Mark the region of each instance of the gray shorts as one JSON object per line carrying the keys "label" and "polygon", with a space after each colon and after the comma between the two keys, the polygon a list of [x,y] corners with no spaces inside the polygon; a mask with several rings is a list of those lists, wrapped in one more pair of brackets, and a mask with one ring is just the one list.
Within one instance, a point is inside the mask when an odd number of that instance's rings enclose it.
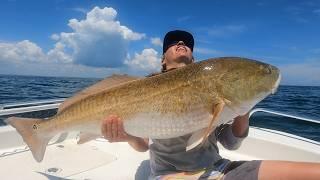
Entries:
{"label": "gray shorts", "polygon": [[[212,168],[208,168],[206,172],[200,176],[199,180],[258,180],[258,174],[261,161],[257,160],[249,161],[231,161],[223,159],[216,163],[213,169]],[[166,175],[163,175],[154,177],[150,176],[148,180],[159,180],[163,179]],[[175,173],[171,174],[174,175]]]}
{"label": "gray shorts", "polygon": [[261,161],[257,160],[253,160],[255,161],[235,161],[231,162],[229,166],[225,168],[225,174],[222,179],[225,180],[258,180],[258,174],[261,163]]}

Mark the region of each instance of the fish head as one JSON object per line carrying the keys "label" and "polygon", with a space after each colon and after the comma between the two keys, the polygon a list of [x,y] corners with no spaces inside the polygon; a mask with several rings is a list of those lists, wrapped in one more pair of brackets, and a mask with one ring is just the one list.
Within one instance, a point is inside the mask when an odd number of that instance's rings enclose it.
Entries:
{"label": "fish head", "polygon": [[239,115],[243,115],[249,111],[259,102],[265,98],[271,93],[275,93],[279,85],[281,77],[280,72],[278,68],[269,64],[254,60],[243,58],[231,57],[229,58],[220,58],[213,60],[202,67],[206,74],[207,74],[207,78],[212,78],[211,81],[212,83],[211,88],[216,92],[218,92],[218,96],[223,99],[224,99],[225,103]]}

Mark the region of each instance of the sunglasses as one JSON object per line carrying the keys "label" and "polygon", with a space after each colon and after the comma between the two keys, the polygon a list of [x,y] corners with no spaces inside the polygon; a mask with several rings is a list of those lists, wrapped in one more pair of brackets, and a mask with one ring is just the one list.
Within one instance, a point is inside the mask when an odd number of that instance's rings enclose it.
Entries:
{"label": "sunglasses", "polygon": [[168,46],[168,48],[172,47],[172,46],[176,45],[180,42],[182,41],[184,45],[190,48],[190,50],[192,45],[189,43],[189,44],[181,40],[175,40],[171,42]]}

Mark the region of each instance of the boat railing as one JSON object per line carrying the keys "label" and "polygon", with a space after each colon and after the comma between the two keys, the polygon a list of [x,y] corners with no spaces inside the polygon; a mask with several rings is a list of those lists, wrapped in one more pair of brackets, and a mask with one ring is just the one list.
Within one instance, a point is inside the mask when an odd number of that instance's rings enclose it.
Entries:
{"label": "boat railing", "polygon": [[[263,108],[256,108],[252,110],[251,110],[249,114],[249,118],[254,114],[258,112],[260,112],[278,116],[282,117],[286,117],[286,119],[290,120],[294,119],[305,122],[315,124],[320,124],[320,120],[316,120],[314,119],[308,118],[292,115],[285,113],[275,111]],[[306,138],[290,134],[288,134],[281,132],[277,132],[271,129],[262,128],[256,127],[253,128],[257,128],[263,131],[265,131],[278,134],[280,135],[289,137],[295,139],[307,142],[320,146],[320,142],[316,141]]]}
{"label": "boat railing", "polygon": [[50,100],[45,100],[39,101],[27,102],[21,103],[0,105],[0,116],[17,114],[29,112],[39,111],[46,110],[57,109],[59,106],[65,99],[54,99]]}
{"label": "boat railing", "polygon": [[2,105],[0,103],[0,109],[8,109],[20,107],[32,106],[46,104],[60,103],[64,101],[65,99],[66,98],[62,98],[58,99],[54,99],[44,100],[36,101],[32,101],[17,103],[10,103]]}
{"label": "boat railing", "polygon": [[292,115],[284,113],[271,110],[270,110],[263,108],[256,108],[252,110],[251,110],[249,114],[249,118],[250,117],[255,113],[258,112],[262,112],[271,114],[281,116],[295,119],[303,121],[308,122],[319,124],[320,124],[320,120],[316,120],[308,118]]}

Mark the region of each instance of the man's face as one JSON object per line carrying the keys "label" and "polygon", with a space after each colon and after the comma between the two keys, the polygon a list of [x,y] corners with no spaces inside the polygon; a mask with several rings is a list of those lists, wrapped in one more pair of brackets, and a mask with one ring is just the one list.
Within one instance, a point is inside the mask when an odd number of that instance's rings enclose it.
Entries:
{"label": "man's face", "polygon": [[190,48],[185,45],[183,41],[179,41],[179,42],[174,45],[173,45],[169,48],[167,50],[164,55],[165,57],[164,63],[168,64],[169,63],[183,63],[188,64],[192,63],[192,52]]}

